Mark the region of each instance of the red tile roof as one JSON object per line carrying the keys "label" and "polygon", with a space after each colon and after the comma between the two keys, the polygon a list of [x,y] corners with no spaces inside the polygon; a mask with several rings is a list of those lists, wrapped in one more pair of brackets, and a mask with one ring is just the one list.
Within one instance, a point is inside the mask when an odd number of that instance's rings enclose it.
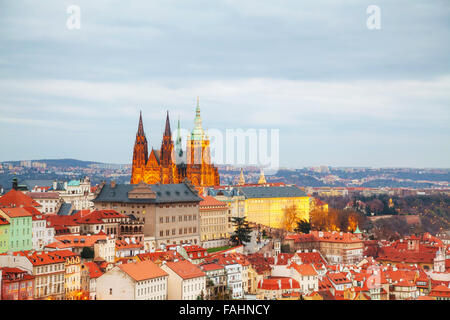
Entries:
{"label": "red tile roof", "polygon": [[168,251],[159,251],[147,253],[139,254],[137,256],[141,261],[148,260],[150,260],[154,262],[161,261],[173,261],[176,259],[185,259],[175,251],[174,250],[170,250]]}
{"label": "red tile roof", "polygon": [[89,277],[92,279],[100,277],[103,273],[95,262],[86,262],[82,264],[87,268],[89,273]]}
{"label": "red tile roof", "polygon": [[450,288],[447,287],[442,285],[437,285],[439,286],[434,287],[429,294],[429,296],[434,297],[443,297],[450,298]]}
{"label": "red tile roof", "polygon": [[13,207],[28,206],[41,207],[41,205],[30,197],[30,196],[24,194],[23,192],[15,190],[16,189],[11,189],[10,191],[1,197],[0,198],[0,207]]}
{"label": "red tile roof", "polygon": [[48,245],[45,247],[52,247],[61,248],[68,247],[66,248],[81,247],[92,247],[97,241],[102,240],[106,240],[108,236],[104,235],[92,235],[88,236],[84,235],[62,235],[60,236],[55,236],[55,242]]}
{"label": "red tile roof", "polygon": [[299,265],[295,263],[292,263],[289,267],[289,268],[293,268],[302,276],[316,276],[317,274],[316,270],[314,268],[311,264],[301,264]]}
{"label": "red tile roof", "polygon": [[224,202],[218,200],[211,196],[207,196],[203,197],[202,195],[203,200],[199,202],[199,210],[206,209],[209,207],[220,208],[227,208],[227,204]]}
{"label": "red tile roof", "polygon": [[91,212],[86,212],[86,210],[81,210],[71,216],[77,223],[82,224],[100,224],[104,223],[104,219],[119,218],[121,219],[128,218],[128,216],[118,212],[114,210],[95,210]]}
{"label": "red tile roof", "polygon": [[[32,275],[27,273],[27,271],[21,269],[16,267],[0,267],[3,283],[8,283],[16,281],[29,280],[36,278]],[[23,277],[22,277],[18,279],[14,279],[17,274],[23,274]]]}
{"label": "red tile roof", "polygon": [[126,240],[116,240],[116,250],[120,250],[136,248],[143,248],[144,246],[142,243],[138,242],[134,243],[131,241],[127,242]]}
{"label": "red tile roof", "polygon": [[328,263],[324,259],[319,252],[297,252],[294,254],[300,258],[303,264],[322,264],[326,265]]}
{"label": "red tile roof", "polygon": [[75,221],[73,216],[68,216],[50,215],[45,215],[46,220],[50,222],[51,226],[55,226],[53,227],[60,226],[77,226],[80,224]]}
{"label": "red tile roof", "polygon": [[332,282],[338,285],[341,284],[347,283],[351,283],[351,280],[347,278],[346,273],[342,272],[338,272],[336,273],[328,273],[327,276],[330,280]]}
{"label": "red tile roof", "polygon": [[301,288],[299,282],[294,279],[287,277],[271,277],[269,278],[260,280],[258,283],[258,289],[269,290],[280,290],[297,289]]}
{"label": "red tile roof", "polygon": [[219,270],[224,269],[224,267],[218,264],[214,263],[206,263],[208,264],[204,264],[200,265],[200,268],[204,271],[206,272],[215,270]]}
{"label": "red tile roof", "polygon": [[160,278],[158,277],[168,276],[168,274],[156,264],[149,260],[144,261],[132,263],[122,264],[118,266],[120,269],[131,277],[136,281],[141,281],[149,279]]}
{"label": "red tile roof", "polygon": [[63,263],[66,261],[65,254],[74,254],[68,250],[60,250],[47,252],[43,251],[33,251],[19,251],[11,253],[15,256],[25,256],[34,266],[38,266],[59,263]]}
{"label": "red tile roof", "polygon": [[186,260],[182,260],[184,261],[171,262],[167,262],[165,265],[178,275],[185,280],[188,279],[194,278],[201,277],[205,276],[205,273],[197,266]]}
{"label": "red tile roof", "polygon": [[24,217],[32,217],[32,214],[28,211],[22,207],[7,208],[3,207],[5,208],[0,208],[0,210],[11,218]]}

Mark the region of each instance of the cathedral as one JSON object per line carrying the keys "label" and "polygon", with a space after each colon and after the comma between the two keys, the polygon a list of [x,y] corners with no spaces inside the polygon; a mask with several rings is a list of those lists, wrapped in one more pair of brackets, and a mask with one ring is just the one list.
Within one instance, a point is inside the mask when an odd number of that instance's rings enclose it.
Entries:
{"label": "cathedral", "polygon": [[210,154],[210,141],[208,135],[203,131],[200,113],[199,99],[197,99],[196,113],[193,130],[187,140],[186,147],[186,153],[182,148],[182,140],[180,130],[180,121],[178,121],[178,132],[175,144],[173,143],[168,111],[167,113],[164,133],[160,150],[152,149],[148,154],[148,145],[144,130],[142,118],[142,112],[140,115],[138,129],[134,146],[132,167],[131,184],[137,184],[142,181],[148,184],[168,184],[181,183],[187,178],[191,184],[197,187],[216,186],[220,184],[218,169],[211,163]]}

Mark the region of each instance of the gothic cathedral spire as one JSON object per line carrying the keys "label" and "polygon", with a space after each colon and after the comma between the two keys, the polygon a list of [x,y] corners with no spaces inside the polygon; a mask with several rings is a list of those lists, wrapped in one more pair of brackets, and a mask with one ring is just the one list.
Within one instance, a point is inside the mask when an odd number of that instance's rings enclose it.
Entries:
{"label": "gothic cathedral spire", "polygon": [[171,131],[170,126],[169,114],[167,110],[167,113],[164,134],[161,149],[161,163],[166,164],[164,165],[170,164],[174,161],[172,161],[173,144]]}
{"label": "gothic cathedral spire", "polygon": [[143,126],[142,116],[142,112],[141,110],[139,119],[138,130],[136,136],[133,154],[132,179],[132,183],[139,183],[142,179],[142,174],[138,172],[140,169],[137,168],[142,168],[146,165],[148,157],[148,145]]}

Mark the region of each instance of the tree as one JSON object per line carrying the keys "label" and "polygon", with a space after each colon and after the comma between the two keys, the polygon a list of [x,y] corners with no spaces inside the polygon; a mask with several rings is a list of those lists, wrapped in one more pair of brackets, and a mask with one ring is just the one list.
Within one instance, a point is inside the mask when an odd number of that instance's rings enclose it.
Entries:
{"label": "tree", "polygon": [[81,254],[81,258],[86,259],[93,259],[94,257],[94,252],[92,248],[88,247],[83,247]]}
{"label": "tree", "polygon": [[283,244],[280,249],[281,253],[289,253],[291,252],[290,245],[288,244]]}
{"label": "tree", "polygon": [[197,300],[204,300],[205,296],[204,298],[204,294],[203,289],[198,297],[197,295]]}
{"label": "tree", "polygon": [[231,235],[230,240],[233,244],[237,245],[241,245],[244,242],[250,242],[251,238],[250,234],[252,231],[247,222],[245,217],[232,217],[232,222],[235,227],[235,232]]}
{"label": "tree", "polygon": [[283,216],[282,225],[284,229],[288,231],[292,231],[296,224],[298,220],[297,213],[297,207],[294,205],[284,208],[283,212]]}
{"label": "tree", "polygon": [[310,212],[310,222],[312,226],[315,229],[321,231],[326,231],[328,228],[328,212],[324,210],[320,209],[316,209]]}
{"label": "tree", "polygon": [[311,228],[311,223],[304,219],[301,220],[297,222],[297,226],[294,230],[294,231],[307,234],[310,232]]}

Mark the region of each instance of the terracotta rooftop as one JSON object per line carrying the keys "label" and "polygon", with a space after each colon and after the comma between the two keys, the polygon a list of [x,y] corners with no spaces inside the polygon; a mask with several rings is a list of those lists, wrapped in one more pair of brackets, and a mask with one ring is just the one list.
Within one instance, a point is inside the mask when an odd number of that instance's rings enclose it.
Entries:
{"label": "terracotta rooftop", "polygon": [[299,282],[291,278],[287,277],[271,277],[269,278],[260,280],[258,283],[258,289],[269,290],[281,290],[294,289],[298,289],[301,287],[300,286]]}
{"label": "terracotta rooftop", "polygon": [[171,262],[167,262],[165,265],[178,275],[185,280],[188,279],[194,278],[201,277],[205,276],[205,273],[197,266],[186,260],[182,260],[184,261]]}
{"label": "terracotta rooftop", "polygon": [[89,277],[92,279],[100,277],[103,273],[95,262],[86,262],[82,264],[86,267],[89,273]]}
{"label": "terracotta rooftop", "polygon": [[316,276],[317,274],[316,270],[314,268],[311,264],[301,264],[299,265],[295,263],[293,263],[288,267],[290,268],[294,268],[300,275],[305,276]]}
{"label": "terracotta rooftop", "polygon": [[200,201],[199,205],[200,211],[201,209],[205,209],[208,207],[214,207],[227,208],[227,204],[224,202],[218,200],[211,196],[205,196],[207,197],[202,197],[203,199],[204,200]]}
{"label": "terracotta rooftop", "polygon": [[10,191],[1,197],[0,198],[0,207],[13,207],[28,206],[41,207],[41,205],[32,198],[29,196],[24,194],[23,192],[15,190],[16,189],[11,189]]}
{"label": "terracotta rooftop", "polygon": [[123,264],[118,266],[121,270],[127,274],[136,281],[141,281],[149,279],[160,278],[158,277],[168,276],[168,274],[156,264],[149,260],[140,262]]}
{"label": "terracotta rooftop", "polygon": [[22,207],[16,207],[12,208],[0,208],[0,210],[10,217],[10,218],[25,217],[32,217],[32,214],[28,211]]}

